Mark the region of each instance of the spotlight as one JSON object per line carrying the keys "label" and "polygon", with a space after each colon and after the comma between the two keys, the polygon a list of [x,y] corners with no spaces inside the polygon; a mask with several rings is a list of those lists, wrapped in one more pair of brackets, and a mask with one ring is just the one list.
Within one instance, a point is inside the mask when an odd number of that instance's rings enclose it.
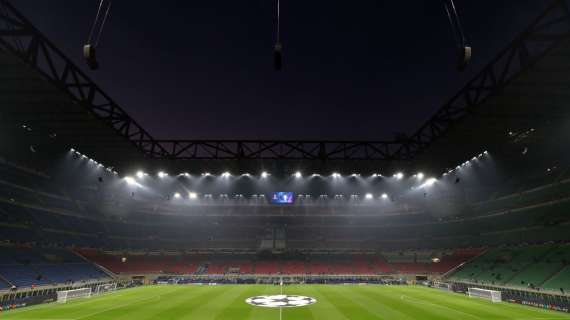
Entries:
{"label": "spotlight", "polygon": [[334,172],[336,173],[332,173],[332,177],[335,178],[340,178],[341,176],[341,174],[339,173]]}
{"label": "spotlight", "polygon": [[382,199],[387,199],[388,197],[389,196],[385,193],[384,192],[381,196]]}
{"label": "spotlight", "polygon": [[197,199],[197,193],[193,192],[189,192],[188,197],[189,195],[189,199]]}
{"label": "spotlight", "polygon": [[142,179],[144,176],[145,175],[143,171],[137,171],[136,175],[137,177]]}
{"label": "spotlight", "polygon": [[354,173],[350,176],[354,177],[358,177],[359,175],[360,174]]}
{"label": "spotlight", "polygon": [[174,198],[178,198],[177,199],[181,197],[180,193],[176,192],[174,195]]}
{"label": "spotlight", "polygon": [[429,178],[431,179],[425,180],[427,181],[423,184],[427,187],[429,187],[433,185],[438,180],[434,178]]}
{"label": "spotlight", "polygon": [[261,174],[261,178],[265,178],[264,179],[268,177],[269,175],[270,174],[265,171],[264,170]]}
{"label": "spotlight", "polygon": [[313,176],[311,177],[319,177],[320,175],[315,173],[311,175]]}
{"label": "spotlight", "polygon": [[418,178],[416,179],[422,180],[424,178],[424,174],[420,172],[418,173],[417,173],[416,177]]}
{"label": "spotlight", "polygon": [[301,178],[302,177],[302,173],[298,171],[297,172],[296,171],[294,175],[295,177],[296,178]]}
{"label": "spotlight", "polygon": [[160,178],[164,178],[168,176],[168,174],[162,171],[159,171],[158,173],[158,177]]}
{"label": "spotlight", "polygon": [[75,152],[75,149],[73,148],[70,149],[71,152]]}
{"label": "spotlight", "polygon": [[399,180],[401,180],[403,177],[404,176],[402,172],[399,172],[395,174],[394,173],[394,177]]}
{"label": "spotlight", "polygon": [[485,151],[482,153],[487,154],[488,154],[488,151]]}
{"label": "spotlight", "polygon": [[245,177],[250,177],[250,174],[249,173],[245,173],[241,175]]}
{"label": "spotlight", "polygon": [[229,178],[231,176],[230,172],[224,172],[223,174],[222,172],[222,177],[225,178]]}
{"label": "spotlight", "polygon": [[206,173],[202,173],[202,176],[207,176],[205,177],[210,176],[212,175],[208,172],[204,172]]}
{"label": "spotlight", "polygon": [[190,174],[187,172],[182,173],[181,175],[186,177],[190,177]]}
{"label": "spotlight", "polygon": [[375,172],[373,175],[372,173],[372,177],[375,178],[378,176]]}
{"label": "spotlight", "polygon": [[365,196],[365,199],[369,200],[373,199],[373,195],[371,193],[367,193]]}

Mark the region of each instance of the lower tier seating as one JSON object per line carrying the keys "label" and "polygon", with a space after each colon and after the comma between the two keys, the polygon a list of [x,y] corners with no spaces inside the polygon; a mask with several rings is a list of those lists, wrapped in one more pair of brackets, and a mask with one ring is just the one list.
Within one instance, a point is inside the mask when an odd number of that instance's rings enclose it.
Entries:
{"label": "lower tier seating", "polygon": [[491,249],[481,256],[456,270],[449,278],[452,280],[513,287],[547,289],[551,290],[570,289],[570,270],[568,270],[570,263],[570,245],[564,244],[539,245]]}
{"label": "lower tier seating", "polygon": [[27,287],[84,281],[88,280],[105,278],[109,276],[94,265],[71,252],[64,249],[21,247],[5,246],[0,248],[0,279],[0,288],[13,286],[20,287]]}

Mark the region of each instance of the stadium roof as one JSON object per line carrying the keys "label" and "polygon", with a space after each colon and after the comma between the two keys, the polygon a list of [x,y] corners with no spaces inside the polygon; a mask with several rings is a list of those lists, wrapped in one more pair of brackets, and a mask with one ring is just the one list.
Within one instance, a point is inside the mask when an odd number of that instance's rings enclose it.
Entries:
{"label": "stadium roof", "polygon": [[439,173],[485,150],[503,150],[506,145],[515,145],[522,140],[529,144],[531,136],[535,143],[549,136],[546,132],[555,128],[552,124],[569,116],[564,102],[569,100],[567,90],[570,62],[567,58],[570,47],[570,16],[565,1],[557,1],[448,102],[413,135],[392,141],[312,141],[156,140],[125,112],[100,88],[6,0],[0,0],[0,61],[3,71],[0,75],[0,94],[2,130],[9,136],[23,130],[41,141],[47,141],[60,149],[73,147],[103,163],[125,170],[142,165],[183,170],[195,167],[211,170],[220,170],[230,168],[251,171],[279,160],[290,167],[299,166],[316,170],[357,170],[361,172],[405,168],[418,168]]}

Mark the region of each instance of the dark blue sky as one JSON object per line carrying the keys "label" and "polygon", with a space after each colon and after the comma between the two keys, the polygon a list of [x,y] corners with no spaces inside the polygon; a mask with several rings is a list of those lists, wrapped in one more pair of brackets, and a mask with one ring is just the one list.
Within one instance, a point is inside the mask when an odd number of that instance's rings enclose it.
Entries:
{"label": "dark blue sky", "polygon": [[[272,71],[275,1],[267,0],[235,1],[135,1],[115,0],[99,51],[101,70],[87,73],[132,116],[156,138],[289,139],[356,139],[377,140],[393,138],[395,132],[412,133],[471,77],[548,5],[549,1],[539,0],[455,0],[470,43],[474,49],[473,65],[463,74],[455,72],[455,44],[440,0],[400,1],[361,0],[357,1],[282,0],[282,41],[284,45],[284,70],[279,73]],[[15,6],[86,71],[81,52],[97,8],[98,0],[12,0]]]}

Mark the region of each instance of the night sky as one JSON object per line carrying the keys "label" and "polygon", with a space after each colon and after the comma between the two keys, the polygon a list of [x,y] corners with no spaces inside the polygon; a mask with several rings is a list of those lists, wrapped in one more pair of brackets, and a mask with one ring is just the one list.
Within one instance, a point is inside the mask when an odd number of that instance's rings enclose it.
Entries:
{"label": "night sky", "polygon": [[[273,71],[273,53],[276,1],[266,0],[234,1],[135,1],[115,0],[98,52],[101,70],[87,73],[136,120],[156,138],[189,139],[341,139],[390,140],[399,132],[411,134],[487,62],[529,24],[551,1],[541,0],[455,0],[468,38],[474,50],[473,63],[465,73],[455,71],[455,43],[440,0],[394,1],[282,0],[282,41],[284,45],[284,69],[280,72]],[[97,9],[98,0],[12,0],[13,4],[69,56],[87,71],[82,55],[82,48]]]}

